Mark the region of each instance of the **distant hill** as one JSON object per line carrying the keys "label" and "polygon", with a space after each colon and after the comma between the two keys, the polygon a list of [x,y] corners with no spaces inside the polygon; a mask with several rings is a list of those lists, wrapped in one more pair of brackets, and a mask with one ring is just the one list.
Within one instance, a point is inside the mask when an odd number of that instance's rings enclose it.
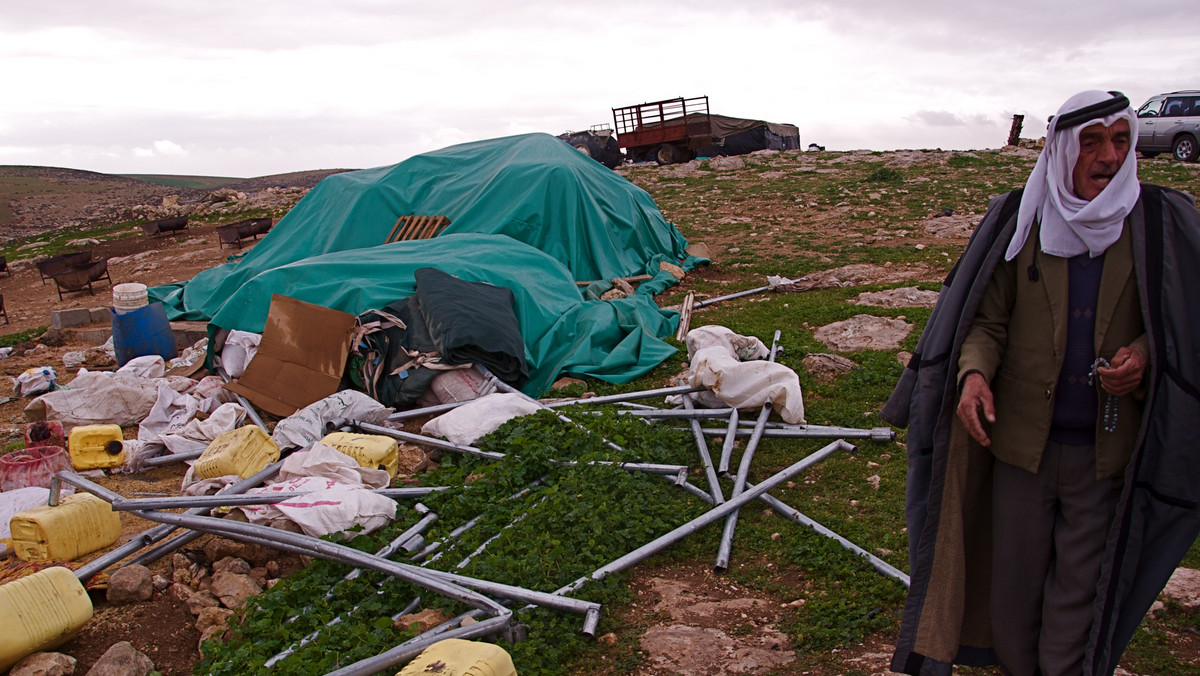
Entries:
{"label": "distant hill", "polygon": [[139,174],[122,174],[118,176],[169,187],[210,190],[243,179],[228,177],[188,176]]}
{"label": "distant hill", "polygon": [[216,188],[228,188],[242,192],[254,192],[273,187],[310,188],[327,176],[351,170],[345,169],[314,170],[251,178],[161,175],[118,175],[55,167],[0,165],[0,228],[18,233],[68,227],[111,218],[123,208],[141,204],[158,204],[164,197],[177,196],[184,202],[199,200]]}

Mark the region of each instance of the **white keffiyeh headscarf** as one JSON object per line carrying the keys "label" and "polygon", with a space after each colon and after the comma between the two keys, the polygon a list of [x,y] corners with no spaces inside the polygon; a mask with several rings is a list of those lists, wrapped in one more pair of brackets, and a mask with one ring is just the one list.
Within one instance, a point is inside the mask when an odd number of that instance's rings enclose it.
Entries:
{"label": "white keffiyeh headscarf", "polygon": [[[1101,254],[1120,237],[1125,217],[1130,213],[1140,194],[1136,159],[1137,119],[1128,104],[1121,110],[1058,129],[1059,119],[1069,119],[1071,115],[1091,106],[1103,107],[1103,103],[1114,100],[1115,92],[1084,91],[1068,99],[1050,122],[1046,144],[1026,184],[1019,208],[1016,230],[1005,254],[1005,260],[1013,260],[1024,245],[1035,220],[1039,222],[1041,251],[1055,256],[1070,257],[1088,252],[1093,258]],[[1131,140],[1129,151],[1117,173],[1097,197],[1088,202],[1074,194],[1072,173],[1080,153],[1079,132],[1095,123],[1110,126],[1120,119],[1128,120]]]}

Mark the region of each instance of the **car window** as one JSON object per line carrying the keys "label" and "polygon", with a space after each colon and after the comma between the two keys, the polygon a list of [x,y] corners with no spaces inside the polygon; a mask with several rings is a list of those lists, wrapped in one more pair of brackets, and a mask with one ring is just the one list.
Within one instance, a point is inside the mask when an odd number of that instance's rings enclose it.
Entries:
{"label": "car window", "polygon": [[1157,117],[1160,113],[1164,99],[1151,99],[1144,104],[1137,112],[1137,117]]}
{"label": "car window", "polygon": [[1181,98],[1167,98],[1163,113],[1163,117],[1181,117],[1187,115],[1187,111],[1190,107],[1187,99]]}

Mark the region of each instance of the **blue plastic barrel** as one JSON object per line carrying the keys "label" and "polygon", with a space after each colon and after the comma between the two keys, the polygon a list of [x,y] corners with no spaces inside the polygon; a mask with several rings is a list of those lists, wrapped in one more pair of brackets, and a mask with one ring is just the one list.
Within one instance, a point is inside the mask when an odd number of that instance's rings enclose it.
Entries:
{"label": "blue plastic barrel", "polygon": [[135,357],[150,355],[159,355],[168,360],[178,356],[174,335],[161,302],[156,302],[122,314],[110,309],[114,349],[118,364],[123,365]]}

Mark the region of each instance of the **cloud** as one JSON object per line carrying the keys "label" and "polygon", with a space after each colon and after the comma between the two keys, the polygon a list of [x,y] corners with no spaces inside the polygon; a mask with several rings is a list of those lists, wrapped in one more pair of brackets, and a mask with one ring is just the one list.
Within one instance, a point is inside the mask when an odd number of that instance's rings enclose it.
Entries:
{"label": "cloud", "polygon": [[957,115],[946,111],[941,111],[919,110],[910,118],[915,121],[928,126],[939,127],[951,127],[966,126],[967,122]]}

